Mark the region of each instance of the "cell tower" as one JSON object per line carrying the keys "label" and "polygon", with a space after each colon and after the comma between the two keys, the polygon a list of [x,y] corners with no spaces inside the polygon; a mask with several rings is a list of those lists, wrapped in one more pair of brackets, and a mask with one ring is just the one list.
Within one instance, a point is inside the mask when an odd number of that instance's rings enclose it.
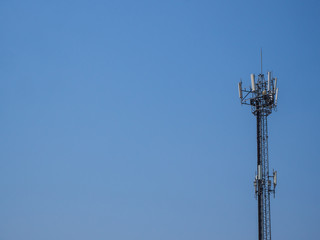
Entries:
{"label": "cell tower", "polygon": [[262,59],[261,61],[261,72],[258,76],[257,80],[255,80],[255,75],[251,73],[251,87],[248,89],[242,87],[242,81],[240,81],[238,85],[239,89],[239,96],[241,100],[241,104],[251,105],[251,111],[256,116],[257,138],[257,173],[254,182],[255,193],[258,203],[258,240],[271,240],[271,222],[270,199],[270,195],[272,192],[275,196],[275,190],[277,183],[277,172],[273,171],[272,176],[269,175],[268,143],[268,131],[267,118],[272,112],[272,110],[276,110],[278,94],[277,82],[277,78],[273,78],[271,71],[267,73],[267,81],[262,72]]}

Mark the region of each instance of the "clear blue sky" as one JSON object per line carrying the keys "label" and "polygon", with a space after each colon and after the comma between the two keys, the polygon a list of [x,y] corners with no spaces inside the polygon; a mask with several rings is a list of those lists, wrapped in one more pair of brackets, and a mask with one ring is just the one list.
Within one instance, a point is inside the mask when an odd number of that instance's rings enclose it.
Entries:
{"label": "clear blue sky", "polygon": [[0,240],[85,240],[89,239],[132,240],[168,240],[257,239],[257,210],[253,184],[256,166],[255,120],[248,107],[239,105],[237,82],[242,78],[244,85],[249,84],[249,74],[260,72],[260,48],[263,48],[263,72],[271,70],[279,79],[279,108],[269,119],[269,137],[270,167],[278,170],[279,178],[276,199],[272,200],[272,239],[319,240],[320,204],[319,182],[320,84],[319,70],[320,56],[320,5],[318,1],[202,1],[188,0],[110,1],[84,0],[27,1],[1,0],[0,5],[0,157]]}

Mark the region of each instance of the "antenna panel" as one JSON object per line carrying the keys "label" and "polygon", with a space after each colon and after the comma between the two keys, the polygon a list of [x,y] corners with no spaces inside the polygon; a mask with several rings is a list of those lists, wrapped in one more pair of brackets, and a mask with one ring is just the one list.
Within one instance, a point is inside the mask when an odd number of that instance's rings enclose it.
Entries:
{"label": "antenna panel", "polygon": [[255,75],[253,74],[251,74],[251,80],[252,90],[255,91],[256,90],[255,87]]}
{"label": "antenna panel", "polygon": [[242,82],[239,82],[238,85],[239,94],[239,98],[242,99]]}
{"label": "antenna panel", "polygon": [[271,72],[268,72],[268,80],[267,91],[270,91],[270,87],[271,77]]}

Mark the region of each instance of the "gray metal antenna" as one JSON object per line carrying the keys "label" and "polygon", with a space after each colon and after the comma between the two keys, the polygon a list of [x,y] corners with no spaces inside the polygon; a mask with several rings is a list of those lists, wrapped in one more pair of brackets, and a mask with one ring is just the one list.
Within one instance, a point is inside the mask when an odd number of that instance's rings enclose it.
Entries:
{"label": "gray metal antenna", "polygon": [[273,193],[274,195],[277,183],[277,172],[273,171],[271,176],[269,172],[268,135],[268,131],[267,118],[277,106],[278,91],[277,84],[277,78],[273,78],[271,72],[267,72],[267,81],[262,72],[262,48],[261,50],[261,72],[258,76],[258,80],[255,80],[255,75],[251,73],[251,88],[247,89],[242,89],[242,81],[238,84],[239,92],[239,96],[242,104],[250,105],[252,113],[256,116],[257,142],[257,174],[254,180],[255,195],[258,201],[258,240],[271,240],[271,222],[270,199],[270,194]]}
{"label": "gray metal antenna", "polygon": [[261,56],[261,75],[263,71],[262,68],[262,47],[261,50],[261,54],[260,52]]}

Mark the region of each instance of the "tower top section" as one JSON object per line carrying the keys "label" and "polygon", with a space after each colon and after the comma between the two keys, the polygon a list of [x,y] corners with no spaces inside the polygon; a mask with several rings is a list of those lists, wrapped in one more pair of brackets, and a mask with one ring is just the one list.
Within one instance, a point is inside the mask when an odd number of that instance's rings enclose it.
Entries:
{"label": "tower top section", "polygon": [[259,74],[256,79],[255,73],[250,75],[251,79],[251,86],[247,89],[242,87],[242,80],[238,84],[239,93],[239,97],[241,100],[241,104],[251,105],[252,114],[257,115],[259,112],[261,116],[262,115],[267,116],[272,113],[272,110],[276,110],[277,106],[278,94],[277,82],[277,78],[272,76],[272,72],[267,72],[267,80],[263,73]]}

